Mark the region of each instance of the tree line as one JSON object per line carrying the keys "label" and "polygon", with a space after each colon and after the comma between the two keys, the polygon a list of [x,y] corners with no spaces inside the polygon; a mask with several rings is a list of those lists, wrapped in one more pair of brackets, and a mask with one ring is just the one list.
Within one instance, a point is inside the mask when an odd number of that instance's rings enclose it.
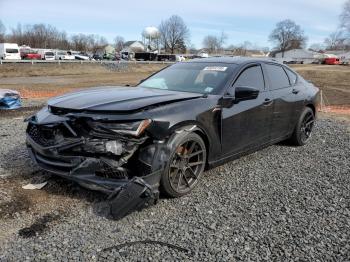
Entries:
{"label": "tree line", "polygon": [[[19,45],[27,45],[33,48],[58,49],[68,50],[70,49],[85,52],[90,52],[95,53],[97,49],[107,45],[108,41],[102,36],[94,34],[75,34],[68,36],[65,31],[61,31],[52,25],[44,24],[23,25],[19,24],[15,28],[11,28],[8,33],[0,19],[0,42],[11,42],[16,43]],[[174,15],[169,18],[161,22],[159,26],[159,38],[155,41],[159,41],[162,49],[166,52],[174,53],[179,52],[185,52],[187,48],[186,43],[189,39],[189,30],[182,18],[176,15]],[[113,44],[118,52],[123,49],[125,41],[122,36],[116,36]]]}
{"label": "tree line", "polygon": [[24,25],[18,24],[16,28],[11,28],[9,33],[6,34],[5,27],[0,20],[0,42],[11,42],[16,43],[21,46],[22,45],[27,45],[33,48],[58,49],[68,50],[71,49],[84,52],[94,52],[98,48],[107,44],[107,40],[103,37],[98,35],[90,34],[89,35],[83,34],[74,34],[69,37],[65,31],[60,31],[55,27],[51,25],[43,24]]}
{"label": "tree line", "polygon": [[[61,31],[53,26],[45,24],[21,25],[21,24],[7,32],[5,27],[0,19],[0,42],[14,42],[20,45],[28,45],[34,48],[63,49],[67,50],[71,49],[79,51],[95,53],[97,49],[108,44],[105,37],[94,34],[76,34],[68,36],[65,31]],[[183,53],[187,50],[191,51],[195,51],[190,42],[190,31],[183,19],[179,15],[174,15],[162,21],[158,27],[159,31],[159,35],[154,39],[150,39],[153,46],[159,47],[167,53]],[[277,23],[275,27],[267,38],[274,46],[273,50],[284,52],[291,49],[301,48],[305,48],[308,39],[301,27],[291,20],[287,19]],[[350,50],[350,0],[347,0],[343,7],[339,20],[339,24],[336,31],[330,34],[324,41],[324,43],[315,43],[309,47],[315,51],[326,50]],[[256,47],[247,41],[237,45],[226,45],[228,37],[226,33],[222,31],[220,35],[208,35],[203,38],[202,45],[209,53],[222,53],[224,49],[233,50],[236,55],[246,55],[248,49],[264,49],[268,50],[269,48]],[[123,49],[125,41],[122,36],[116,36],[113,44],[118,52]]]}

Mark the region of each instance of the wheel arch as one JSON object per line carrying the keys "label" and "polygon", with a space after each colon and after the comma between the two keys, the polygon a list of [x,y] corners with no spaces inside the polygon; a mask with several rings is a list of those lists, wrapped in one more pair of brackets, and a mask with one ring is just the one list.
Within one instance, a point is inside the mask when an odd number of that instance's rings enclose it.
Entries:
{"label": "wheel arch", "polygon": [[172,133],[175,134],[179,132],[188,132],[190,131],[195,133],[201,137],[205,145],[206,149],[207,156],[206,159],[206,167],[207,169],[209,156],[210,150],[210,145],[211,145],[209,137],[207,133],[203,127],[201,127],[199,123],[195,122],[191,122],[191,123],[186,122],[184,123],[180,123],[175,127],[174,128]]}
{"label": "wheel arch", "polygon": [[310,108],[313,112],[313,113],[316,118],[316,112],[317,114],[316,109],[316,108],[314,104],[310,103],[309,103],[304,106]]}

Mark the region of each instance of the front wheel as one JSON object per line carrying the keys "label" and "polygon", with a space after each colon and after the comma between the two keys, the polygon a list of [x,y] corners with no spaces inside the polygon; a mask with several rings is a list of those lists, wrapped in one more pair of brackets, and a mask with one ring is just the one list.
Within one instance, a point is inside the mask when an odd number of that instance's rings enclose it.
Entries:
{"label": "front wheel", "polygon": [[297,146],[301,146],[305,145],[311,136],[315,120],[315,118],[314,113],[312,109],[308,107],[306,107],[302,113],[299,119],[291,138],[291,142],[295,145]]}
{"label": "front wheel", "polygon": [[200,136],[195,133],[182,133],[176,135],[169,145],[172,151],[161,178],[161,191],[171,197],[179,197],[188,194],[197,185],[199,177],[200,177],[204,170],[206,162],[206,149],[205,144]]}

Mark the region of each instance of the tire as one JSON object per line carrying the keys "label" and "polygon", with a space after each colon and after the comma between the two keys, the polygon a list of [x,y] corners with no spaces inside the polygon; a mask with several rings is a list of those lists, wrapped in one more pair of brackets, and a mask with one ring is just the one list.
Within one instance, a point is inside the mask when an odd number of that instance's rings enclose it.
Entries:
{"label": "tire", "polygon": [[160,188],[162,193],[170,197],[180,197],[189,193],[190,193],[197,184],[200,177],[204,170],[206,162],[206,149],[205,144],[200,136],[195,133],[183,132],[175,135],[168,143],[168,145],[171,149],[170,157],[161,176]]}
{"label": "tire", "polygon": [[290,140],[293,145],[298,146],[302,146],[306,144],[311,136],[313,127],[314,125],[315,118],[314,113],[312,109],[308,107],[306,107],[301,114],[297,123],[294,130]]}

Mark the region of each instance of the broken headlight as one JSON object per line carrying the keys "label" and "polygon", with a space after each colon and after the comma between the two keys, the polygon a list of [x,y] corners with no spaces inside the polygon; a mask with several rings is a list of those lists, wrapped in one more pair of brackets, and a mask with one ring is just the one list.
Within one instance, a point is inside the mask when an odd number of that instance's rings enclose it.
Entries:
{"label": "broken headlight", "polygon": [[120,134],[125,134],[134,136],[138,136],[142,134],[145,130],[151,123],[151,119],[145,119],[147,120],[143,120],[135,122],[114,123],[109,122],[99,123],[98,126],[104,128],[102,129],[107,129]]}
{"label": "broken headlight", "polygon": [[110,152],[116,155],[121,155],[123,152],[123,145],[119,142],[121,141],[107,141],[105,144],[106,151],[109,152]]}

